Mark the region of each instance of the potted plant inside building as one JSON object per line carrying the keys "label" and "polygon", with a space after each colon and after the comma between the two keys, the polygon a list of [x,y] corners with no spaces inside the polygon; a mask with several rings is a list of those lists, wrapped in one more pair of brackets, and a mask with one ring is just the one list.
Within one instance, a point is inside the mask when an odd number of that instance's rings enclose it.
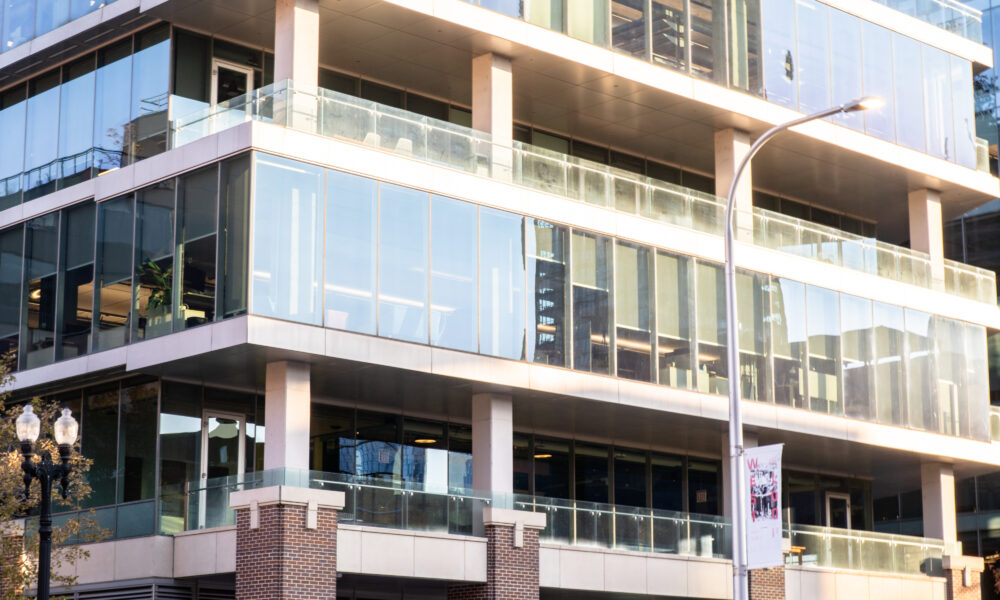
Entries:
{"label": "potted plant inside building", "polygon": [[139,276],[144,288],[151,290],[147,299],[144,322],[139,323],[146,339],[170,332],[172,320],[172,265],[165,268],[152,259],[148,259],[139,266]]}

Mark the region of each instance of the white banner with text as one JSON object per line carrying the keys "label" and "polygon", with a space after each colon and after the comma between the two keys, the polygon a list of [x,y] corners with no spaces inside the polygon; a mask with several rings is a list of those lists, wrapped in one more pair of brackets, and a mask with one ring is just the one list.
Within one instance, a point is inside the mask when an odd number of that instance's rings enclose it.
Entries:
{"label": "white banner with text", "polygon": [[756,569],[780,566],[784,565],[781,508],[781,472],[782,444],[745,449],[744,454],[747,497],[745,507],[747,514],[746,532],[748,569]]}

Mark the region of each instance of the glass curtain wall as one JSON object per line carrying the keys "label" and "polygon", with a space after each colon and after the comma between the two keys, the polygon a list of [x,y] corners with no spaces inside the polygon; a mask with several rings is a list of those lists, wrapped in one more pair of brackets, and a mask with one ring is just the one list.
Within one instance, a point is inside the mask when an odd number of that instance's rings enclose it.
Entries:
{"label": "glass curtain wall", "polygon": [[0,126],[6,134],[0,154],[0,210],[44,195],[165,150],[167,140],[170,46],[170,26],[161,24],[99,49],[33,78],[26,83],[0,92]]}
{"label": "glass curtain wall", "polygon": [[80,17],[100,9],[116,0],[44,0],[28,1],[8,0],[1,5],[2,24],[1,29],[3,37],[0,46],[0,53],[8,51]]}
{"label": "glass curtain wall", "polygon": [[[316,232],[316,245],[326,244],[326,281],[310,281],[302,289],[326,289],[325,309],[293,317],[254,309],[253,313],[306,322],[324,313],[326,327],[372,333],[397,339],[568,368],[715,394],[727,394],[726,329],[723,271],[719,265],[422,192],[328,170],[325,200],[327,231]],[[934,357],[962,346],[967,356],[985,354],[985,330],[781,278],[741,271],[737,278],[739,305],[740,382],[742,398],[985,440],[985,430],[974,429],[971,415],[982,413],[988,404],[984,374],[972,376],[968,361],[937,365]],[[270,291],[269,272],[291,270],[288,255],[278,260],[271,254],[255,255],[254,284]],[[938,398],[947,381],[953,383],[959,426],[945,429]],[[291,237],[292,222],[275,228],[270,206],[256,210],[255,232],[266,228],[268,238]],[[273,202],[275,181],[256,181],[256,204]],[[267,178],[272,157],[258,156],[257,176]],[[318,194],[323,192],[321,171],[310,171]],[[298,168],[286,161],[282,169]]]}
{"label": "glass curtain wall", "polygon": [[242,156],[100,203],[84,202],[0,231],[0,328],[0,353],[18,349],[18,368],[27,369],[163,335],[246,312],[248,262],[249,156]]}

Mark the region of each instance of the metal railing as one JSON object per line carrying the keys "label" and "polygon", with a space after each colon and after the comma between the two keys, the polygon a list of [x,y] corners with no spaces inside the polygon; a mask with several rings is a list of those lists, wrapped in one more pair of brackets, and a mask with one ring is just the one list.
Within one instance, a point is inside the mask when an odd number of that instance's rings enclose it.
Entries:
{"label": "metal railing", "polygon": [[[516,142],[510,147],[493,144],[489,135],[472,129],[324,89],[300,89],[284,80],[212,107],[203,108],[172,122],[172,144],[174,148],[253,119],[325,136],[347,140],[451,168],[721,237],[724,208],[721,198],[606,165]],[[945,261],[944,281],[933,278],[929,255],[767,210],[753,208],[753,241],[756,245],[923,287],[986,303],[996,304],[996,285],[994,272],[952,261]]]}

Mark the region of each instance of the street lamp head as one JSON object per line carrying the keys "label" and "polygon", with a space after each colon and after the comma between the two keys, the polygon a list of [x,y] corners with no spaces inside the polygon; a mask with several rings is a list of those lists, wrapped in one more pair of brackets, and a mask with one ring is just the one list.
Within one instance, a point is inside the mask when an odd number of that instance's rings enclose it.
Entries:
{"label": "street lamp head", "polygon": [[36,442],[40,434],[40,420],[34,411],[32,406],[29,404],[24,406],[22,414],[16,419],[16,431],[19,441],[30,444]]}
{"label": "street lamp head", "polygon": [[867,96],[842,105],[842,112],[852,112],[875,109],[881,108],[885,103],[882,98],[875,96]]}
{"label": "street lamp head", "polygon": [[78,434],[79,425],[75,418],[73,418],[70,409],[64,408],[62,411],[62,416],[54,423],[54,436],[59,447],[70,446],[76,442]]}

